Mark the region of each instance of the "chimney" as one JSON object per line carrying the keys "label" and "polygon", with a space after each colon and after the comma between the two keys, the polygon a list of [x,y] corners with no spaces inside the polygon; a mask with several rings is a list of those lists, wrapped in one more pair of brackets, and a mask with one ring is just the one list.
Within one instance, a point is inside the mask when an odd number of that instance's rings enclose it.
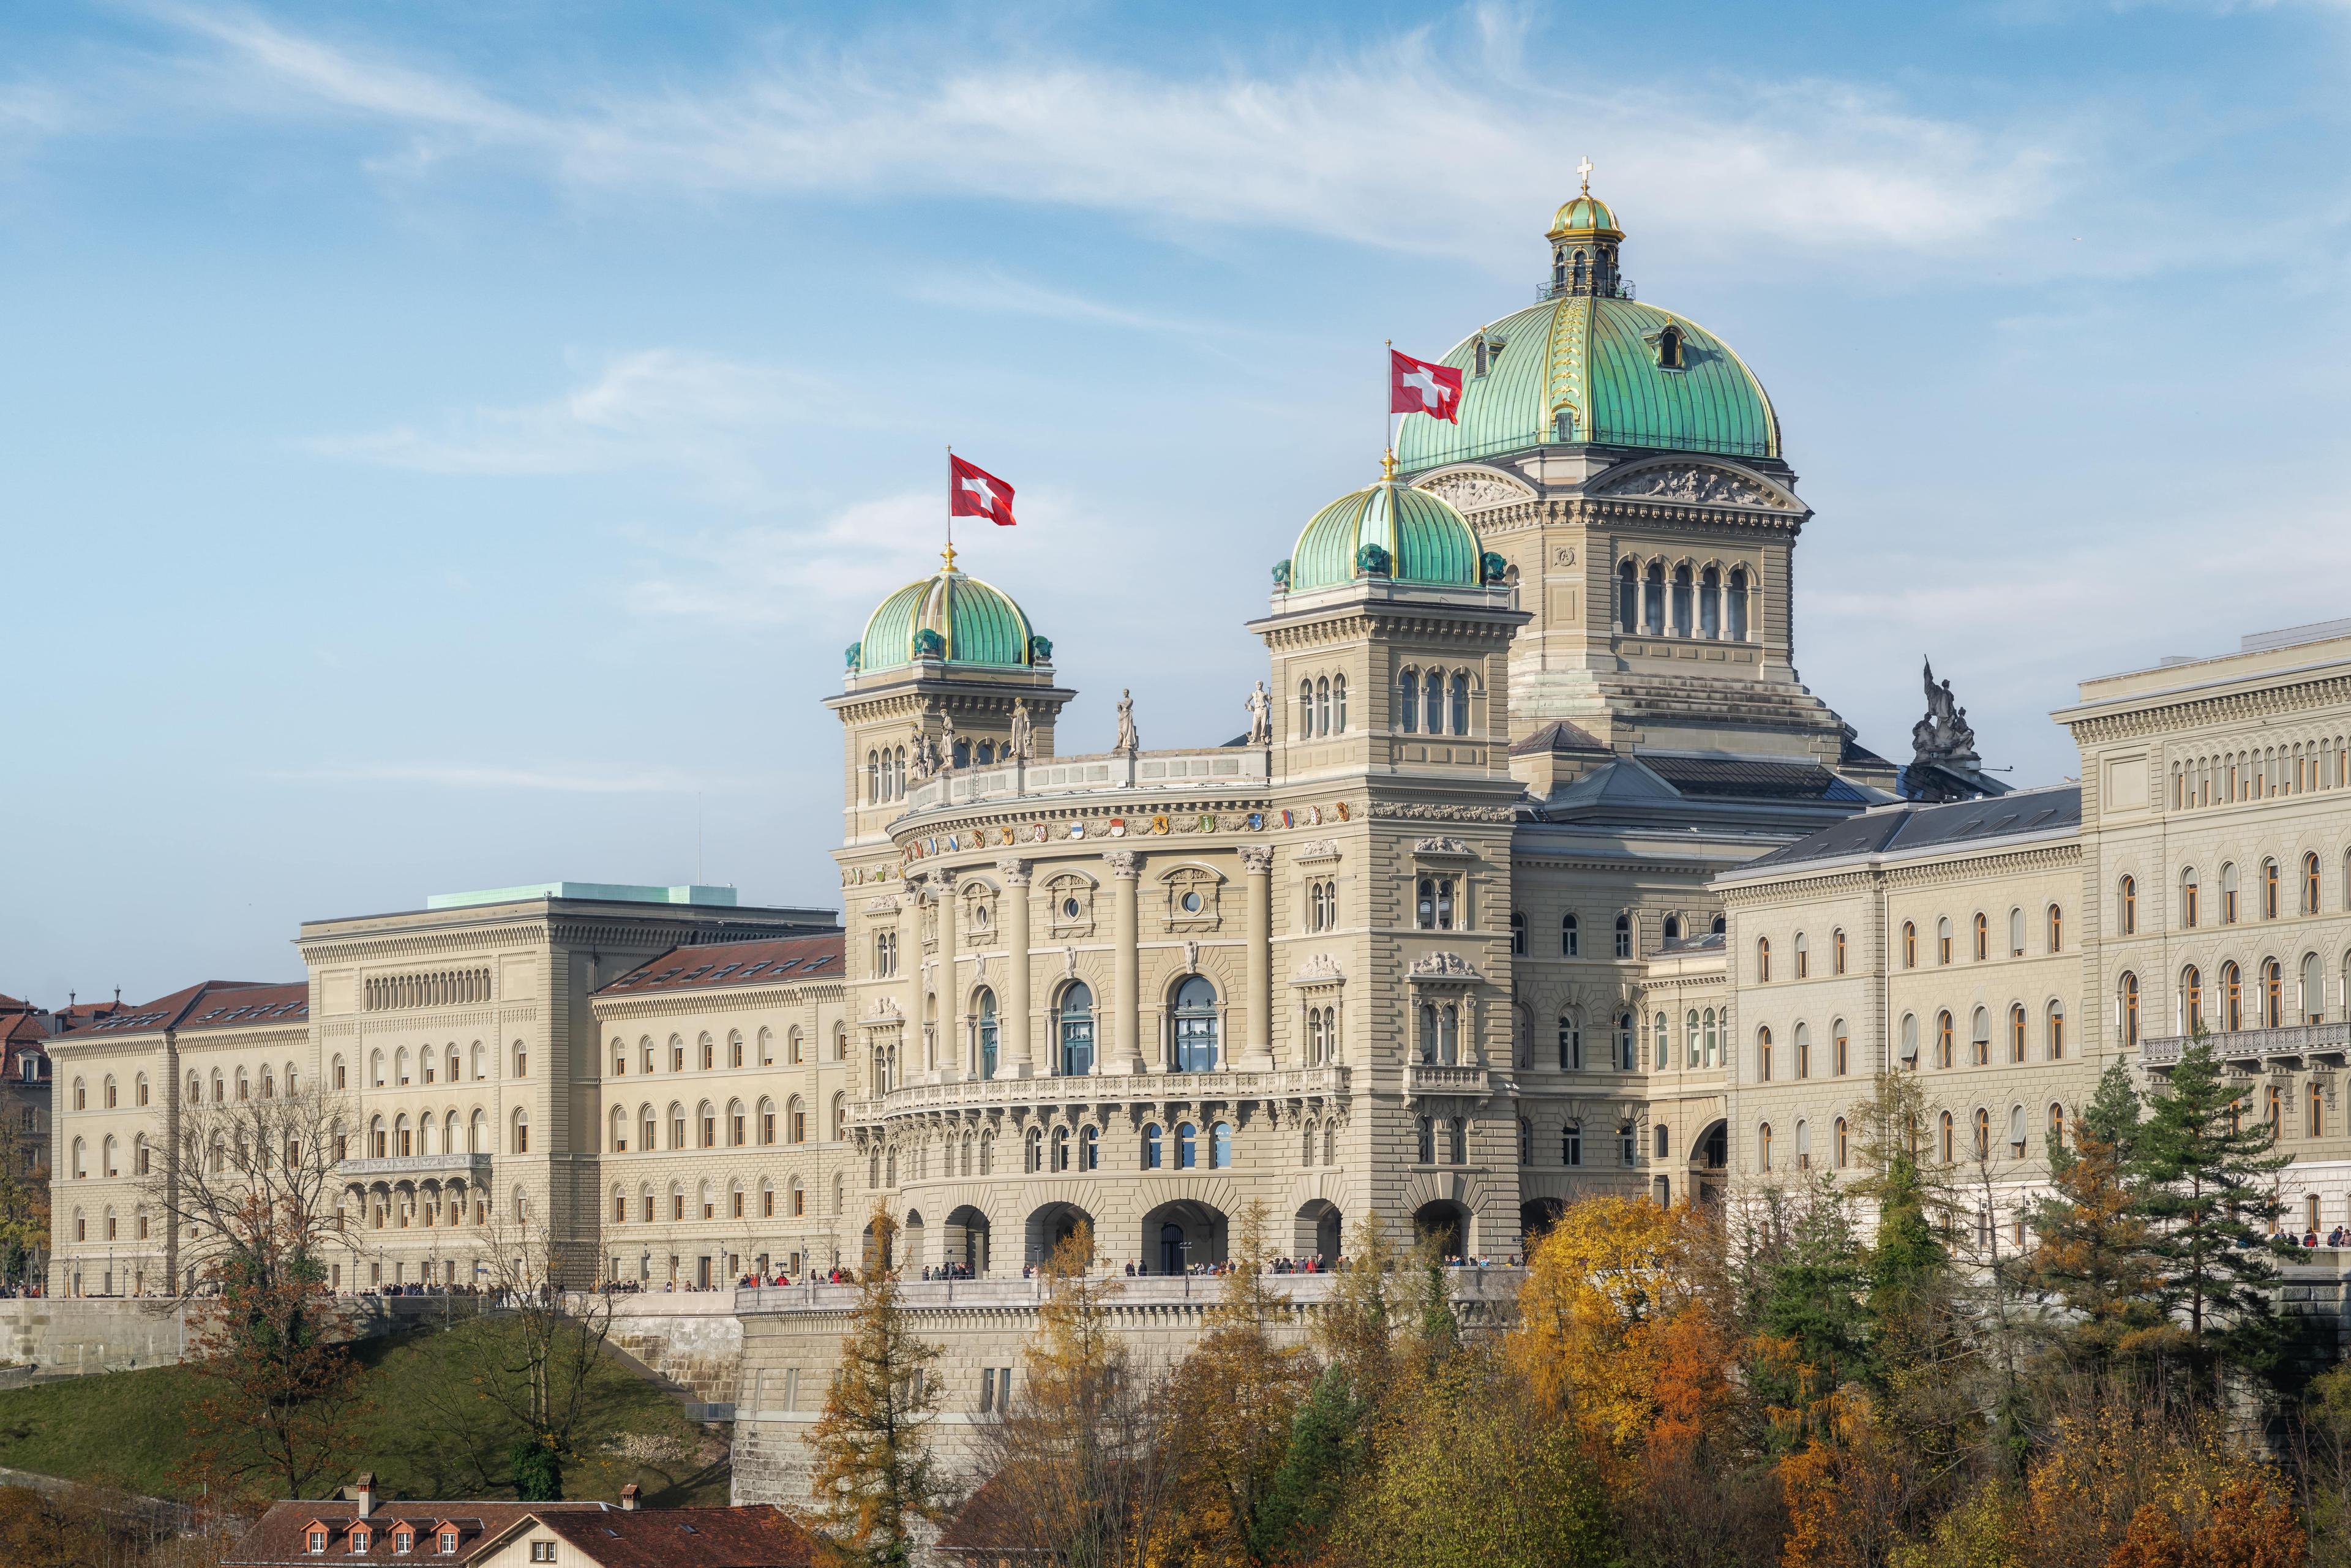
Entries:
{"label": "chimney", "polygon": [[374,1512],[376,1499],[376,1479],[373,1472],[363,1472],[350,1489],[350,1494],[356,1503],[358,1516],[364,1519]]}
{"label": "chimney", "polygon": [[620,1496],[620,1508],[625,1511],[635,1511],[640,1506],[640,1489],[637,1483],[632,1482],[627,1484],[622,1489]]}

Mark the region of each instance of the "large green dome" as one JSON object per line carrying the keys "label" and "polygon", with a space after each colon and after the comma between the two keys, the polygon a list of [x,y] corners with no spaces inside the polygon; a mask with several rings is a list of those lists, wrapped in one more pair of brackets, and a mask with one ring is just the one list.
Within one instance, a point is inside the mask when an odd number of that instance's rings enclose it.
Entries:
{"label": "large green dome", "polygon": [[919,660],[935,660],[947,664],[1006,668],[1023,667],[1050,659],[1050,648],[1033,633],[1024,612],[1008,595],[948,564],[928,577],[896,590],[871,614],[862,640],[847,651],[851,669],[866,674],[908,666]]}
{"label": "large green dome", "polygon": [[1311,519],[1300,536],[1290,563],[1289,590],[1304,591],[1352,583],[1361,576],[1380,577],[1412,585],[1476,587],[1481,580],[1481,554],[1475,531],[1454,507],[1437,497],[1406,486],[1389,477],[1329,503]]}
{"label": "large green dome", "polygon": [[1441,362],[1465,372],[1458,424],[1418,413],[1405,414],[1396,448],[1406,473],[1548,445],[1603,445],[1777,460],[1782,455],[1779,424],[1764,388],[1730,347],[1687,318],[1634,299],[1616,271],[1619,232],[1615,214],[1586,190],[1558,211],[1549,235],[1553,267],[1537,304],[1480,329],[1454,345]]}

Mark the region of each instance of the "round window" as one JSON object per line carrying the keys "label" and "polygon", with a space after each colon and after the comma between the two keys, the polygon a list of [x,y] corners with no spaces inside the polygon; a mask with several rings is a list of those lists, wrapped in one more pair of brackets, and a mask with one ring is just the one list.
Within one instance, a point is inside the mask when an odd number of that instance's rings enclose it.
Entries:
{"label": "round window", "polygon": [[1197,914],[1203,906],[1203,899],[1197,891],[1189,891],[1181,895],[1180,905],[1186,914]]}
{"label": "round window", "polygon": [[1073,896],[1065,898],[1061,906],[1061,912],[1065,919],[1075,920],[1081,915],[1081,908],[1079,899]]}
{"label": "round window", "polygon": [[985,904],[973,906],[973,922],[976,926],[984,927],[989,924],[989,910]]}

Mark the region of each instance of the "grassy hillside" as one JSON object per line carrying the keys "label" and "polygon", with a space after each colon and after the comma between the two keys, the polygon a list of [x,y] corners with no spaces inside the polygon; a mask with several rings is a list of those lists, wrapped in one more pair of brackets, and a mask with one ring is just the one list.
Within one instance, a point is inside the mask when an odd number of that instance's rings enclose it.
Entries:
{"label": "grassy hillside", "polygon": [[[182,1367],[159,1367],[0,1390],[0,1465],[161,1496],[182,1496],[194,1486],[181,1471],[191,1445],[186,1433],[198,1380]],[[350,1473],[373,1469],[381,1484],[401,1497],[511,1497],[504,1454],[513,1434],[502,1430],[454,1370],[451,1338],[485,1333],[483,1324],[461,1322],[452,1327],[425,1329],[360,1345],[367,1402],[350,1446]],[[650,1506],[725,1503],[729,1481],[724,1447],[685,1417],[671,1396],[609,1356],[593,1388],[596,1408],[583,1447],[589,1453],[565,1475],[568,1497],[616,1500],[622,1485],[635,1480]],[[479,1415],[453,1421],[444,1413],[472,1408]]]}

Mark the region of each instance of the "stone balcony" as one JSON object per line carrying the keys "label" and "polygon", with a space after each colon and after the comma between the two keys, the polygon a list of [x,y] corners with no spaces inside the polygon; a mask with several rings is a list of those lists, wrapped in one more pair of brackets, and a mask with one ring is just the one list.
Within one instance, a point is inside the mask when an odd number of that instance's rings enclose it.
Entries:
{"label": "stone balcony", "polygon": [[486,1181],[490,1174],[493,1156],[486,1153],[457,1153],[356,1159],[345,1159],[334,1167],[337,1176],[354,1179],[371,1178],[428,1177],[441,1179],[458,1177]]}
{"label": "stone balcony", "polygon": [[904,816],[914,816],[936,808],[1121,791],[1228,793],[1237,789],[1261,791],[1268,782],[1268,752],[1263,747],[1236,747],[1191,751],[1144,752],[1136,756],[1113,755],[1082,756],[970,767],[948,771],[909,790]]}
{"label": "stone balcony", "polygon": [[[2269,1066],[2284,1069],[2306,1066],[2343,1067],[2351,1050],[2351,1022],[2337,1022],[2274,1029],[2209,1032],[2202,1038],[2219,1061],[2231,1065]],[[2177,1064],[2191,1037],[2182,1035],[2144,1038],[2141,1047],[2142,1064],[2150,1071],[2167,1071]]]}
{"label": "stone balcony", "polygon": [[1408,1099],[1415,1101],[1483,1102],[1490,1096],[1493,1085],[1489,1068],[1479,1065],[1445,1065],[1411,1062],[1405,1070],[1405,1091]]}
{"label": "stone balcony", "polygon": [[[902,1305],[914,1310],[955,1308],[985,1311],[1033,1307],[1047,1298],[1049,1281],[1041,1275],[1030,1278],[989,1278],[953,1281],[901,1280],[897,1290]],[[737,1289],[732,1299],[737,1316],[814,1312],[841,1313],[856,1306],[861,1293],[858,1286],[822,1284],[813,1281],[784,1287]],[[1220,1275],[1160,1275],[1132,1277],[1099,1275],[1113,1283],[1113,1310],[1215,1301],[1227,1287]],[[1446,1270],[1448,1296],[1458,1302],[1484,1300],[1501,1304],[1513,1301],[1525,1275],[1522,1268],[1499,1263],[1490,1267],[1455,1267]],[[1343,1276],[1333,1272],[1269,1274],[1262,1277],[1269,1294],[1302,1309],[1322,1305],[1336,1293]]]}
{"label": "stone balcony", "polygon": [[1122,1103],[1191,1103],[1273,1100],[1298,1103],[1340,1099],[1349,1092],[1350,1069],[1333,1066],[1256,1071],[1234,1071],[977,1079],[910,1085],[891,1091],[884,1096],[853,1103],[846,1109],[850,1124],[871,1126],[887,1120],[923,1115],[1022,1109],[1046,1105]]}

